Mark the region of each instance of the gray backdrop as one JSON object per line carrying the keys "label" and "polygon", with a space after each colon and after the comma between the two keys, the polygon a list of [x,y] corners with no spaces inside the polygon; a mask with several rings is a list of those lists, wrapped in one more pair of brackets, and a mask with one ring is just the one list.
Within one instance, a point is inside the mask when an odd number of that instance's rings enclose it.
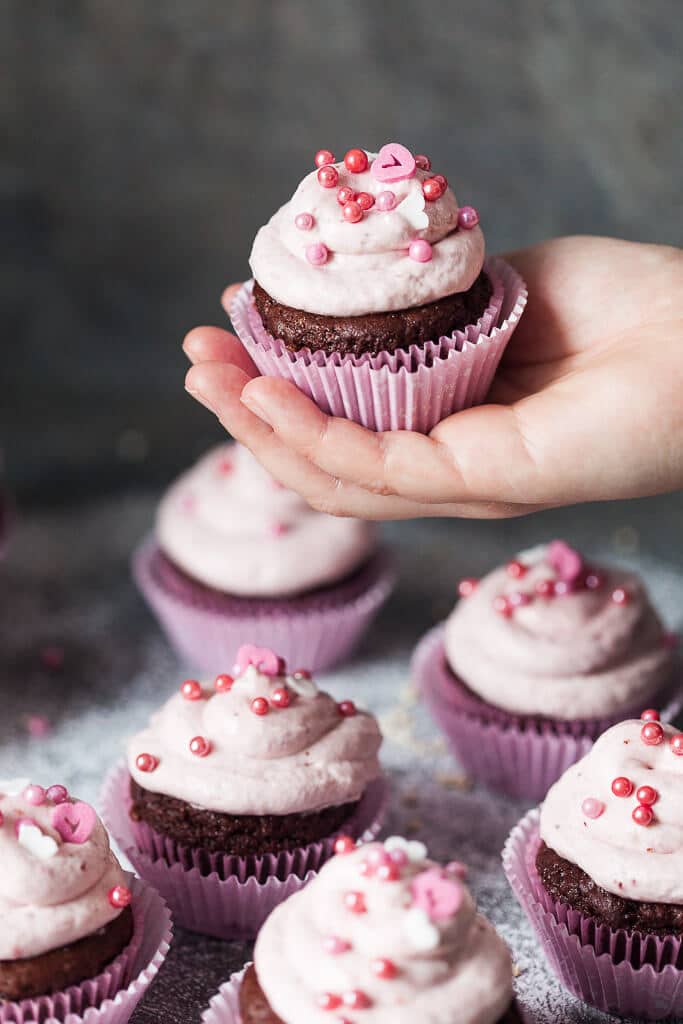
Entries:
{"label": "gray backdrop", "polygon": [[199,322],[224,322],[217,300],[226,282],[244,275],[254,231],[291,192],[321,145],[341,154],[350,146],[374,147],[394,137],[429,155],[453,183],[461,200],[479,206],[491,249],[523,245],[559,232],[603,232],[641,239],[681,242],[681,16],[677,0],[603,0],[545,3],[535,0],[393,0],[392,4],[367,0],[164,0],[4,0],[0,5],[0,61],[5,79],[0,90],[0,224],[9,266],[1,278],[5,350],[0,377],[0,429],[15,486],[26,495],[71,497],[136,483],[160,483],[218,434],[215,424],[181,390],[185,363],[179,347],[184,331]]}

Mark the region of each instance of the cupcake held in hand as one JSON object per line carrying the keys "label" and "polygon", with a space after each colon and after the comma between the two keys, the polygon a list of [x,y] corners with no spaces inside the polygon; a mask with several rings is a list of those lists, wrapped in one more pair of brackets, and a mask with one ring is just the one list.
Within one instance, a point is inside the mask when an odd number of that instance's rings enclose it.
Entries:
{"label": "cupcake held in hand", "polygon": [[485,244],[477,212],[470,206],[460,207],[444,175],[433,172],[428,157],[414,155],[399,143],[388,143],[376,155],[352,148],[340,163],[325,149],[315,155],[316,168],[303,179],[293,196],[257,233],[250,259],[254,280],[238,294],[230,314],[237,333],[262,374],[288,377],[327,412],[352,419],[374,429],[413,429],[427,432],[448,414],[484,400],[502,354],[527,301],[522,280],[503,260],[485,261]]}
{"label": "cupcake held in hand", "polygon": [[[394,838],[359,848],[349,840],[338,842],[339,853],[307,888],[273,911],[257,937],[253,965],[248,968],[237,993],[241,1024],[323,1024],[325,1020],[366,1022],[370,1024],[408,1024],[425,1021],[435,1024],[508,1024],[521,1021],[513,1002],[512,967],[509,952],[489,922],[478,912],[464,881],[465,867],[457,862],[443,868],[428,858],[423,843]],[[205,1019],[213,1024],[232,1024],[237,1019],[230,1007],[236,983],[224,986]]]}
{"label": "cupcake held in hand", "polygon": [[0,781],[0,1016],[8,1012],[7,1005],[34,999],[40,1005],[41,1018],[77,1020],[87,1010],[96,1021],[107,1017],[97,1012],[105,1001],[116,997],[129,1016],[164,958],[170,936],[170,917],[157,896],[123,871],[111,850],[106,832],[91,805],[71,798],[64,787],[56,784],[47,789],[23,779]]}
{"label": "cupcake held in hand", "polygon": [[633,574],[617,569],[591,565],[563,540],[524,553],[479,581],[465,580],[459,585],[462,598],[443,627],[431,632],[419,646],[414,658],[414,673],[435,718],[444,729],[456,755],[475,778],[515,795],[539,799],[568,766],[582,756],[604,729],[648,704],[668,704],[667,717],[679,706],[680,692],[670,636],[666,633],[641,581]]}
{"label": "cupcake held in hand", "polygon": [[617,724],[598,739],[591,751],[551,788],[540,811],[532,811],[511,834],[504,856],[506,874],[564,985],[578,997],[607,1012],[654,1019],[683,1015],[683,740],[683,734],[658,720],[657,711],[647,710],[640,719]]}
{"label": "cupcake held in hand", "polygon": [[232,664],[245,635],[258,645],[275,644],[289,662],[316,670],[327,667],[349,655],[391,590],[394,576],[387,554],[380,550],[374,526],[356,519],[332,517],[310,509],[299,496],[282,487],[260,467],[248,450],[236,444],[224,444],[212,450],[173,484],[159,504],[154,538],[145,542],[134,555],[134,572],[136,580],[177,650],[195,668],[214,674],[219,665]]}
{"label": "cupcake held in hand", "polygon": [[212,690],[191,679],[152,718],[148,727],[129,741],[127,767],[113,776],[103,799],[111,829],[142,876],[151,880],[167,899],[179,921],[196,930],[227,936],[252,934],[269,909],[295,889],[333,853],[334,838],[342,828],[356,838],[377,833],[385,792],[378,759],[381,736],[376,720],[349,701],[338,702],[317,688],[307,672],[288,674],[282,660],[269,650],[246,645],[239,651],[234,676],[219,674]]}

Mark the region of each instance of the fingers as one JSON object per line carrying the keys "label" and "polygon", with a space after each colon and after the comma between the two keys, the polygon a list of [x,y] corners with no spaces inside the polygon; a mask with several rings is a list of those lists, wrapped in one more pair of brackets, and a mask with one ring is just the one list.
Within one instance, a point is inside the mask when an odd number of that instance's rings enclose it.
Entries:
{"label": "fingers", "polygon": [[183,349],[189,360],[194,364],[206,362],[225,363],[230,363],[242,370],[250,377],[258,376],[258,371],[239,340],[235,336],[220,328],[214,327],[198,327],[189,332],[183,342]]}

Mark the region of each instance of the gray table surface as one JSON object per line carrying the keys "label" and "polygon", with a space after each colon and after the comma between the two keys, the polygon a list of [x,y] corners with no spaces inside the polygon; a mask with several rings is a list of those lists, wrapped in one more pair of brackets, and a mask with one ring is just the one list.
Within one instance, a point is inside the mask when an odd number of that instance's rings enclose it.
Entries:
{"label": "gray table surface", "polygon": [[[536,1024],[608,1020],[571,999],[552,978],[500,870],[500,852],[507,833],[526,807],[466,785],[412,691],[408,656],[420,635],[448,612],[460,576],[475,575],[519,549],[552,536],[565,536],[595,555],[616,558],[642,570],[671,628],[680,627],[683,616],[683,552],[679,541],[683,495],[661,499],[562,511],[506,523],[428,522],[384,526],[387,541],[394,546],[402,569],[398,589],[353,662],[322,678],[336,696],[351,696],[380,715],[386,736],[383,758],[393,782],[393,804],[387,829],[424,837],[436,859],[464,859],[471,867],[471,886],[481,906],[509,942],[518,971],[517,992],[528,1019]],[[85,799],[96,801],[103,774],[121,755],[124,739],[144,722],[149,712],[181,681],[187,668],[176,660],[129,579],[128,558],[133,544],[150,528],[155,497],[147,494],[133,494],[74,508],[25,511],[18,521],[6,561],[0,568],[0,777],[25,774],[42,783],[62,782]],[[134,1017],[135,1024],[196,1022],[215,989],[250,957],[249,945],[223,943],[177,930],[173,948],[161,973]],[[45,738],[28,737],[25,722],[29,714],[45,714],[52,725]],[[40,655],[51,644],[64,649],[63,669],[47,670]]]}

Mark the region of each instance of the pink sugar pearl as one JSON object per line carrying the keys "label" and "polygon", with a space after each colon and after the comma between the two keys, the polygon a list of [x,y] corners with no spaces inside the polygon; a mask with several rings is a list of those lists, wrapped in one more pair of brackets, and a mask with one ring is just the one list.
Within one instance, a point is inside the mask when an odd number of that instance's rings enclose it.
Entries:
{"label": "pink sugar pearl", "polygon": [[379,193],[376,198],[375,205],[376,209],[385,212],[393,210],[397,204],[396,194],[390,190],[386,190]]}
{"label": "pink sugar pearl", "polygon": [[588,818],[593,819],[597,819],[604,813],[605,807],[604,803],[595,798],[590,797],[583,800],[581,807],[582,813]]}
{"label": "pink sugar pearl", "polygon": [[424,263],[428,262],[432,260],[432,247],[430,243],[424,239],[415,239],[410,244],[408,250],[408,254],[410,258],[417,262]]}
{"label": "pink sugar pearl", "polygon": [[476,209],[471,206],[462,206],[458,213],[458,226],[466,230],[470,230],[477,226],[479,222],[479,215]]}
{"label": "pink sugar pearl", "polygon": [[65,802],[68,798],[68,790],[62,785],[58,784],[51,786],[47,789],[46,796],[48,800],[55,804],[60,804]]}
{"label": "pink sugar pearl", "polygon": [[296,228],[302,231],[307,231],[312,229],[315,223],[314,218],[309,212],[301,212],[295,218],[295,224]]}
{"label": "pink sugar pearl", "polygon": [[307,261],[315,266],[322,266],[328,261],[329,252],[326,246],[322,243],[314,243],[306,247],[305,253]]}
{"label": "pink sugar pearl", "polygon": [[22,794],[24,800],[32,806],[40,806],[45,803],[46,795],[44,788],[38,785],[32,784],[25,788]]}

